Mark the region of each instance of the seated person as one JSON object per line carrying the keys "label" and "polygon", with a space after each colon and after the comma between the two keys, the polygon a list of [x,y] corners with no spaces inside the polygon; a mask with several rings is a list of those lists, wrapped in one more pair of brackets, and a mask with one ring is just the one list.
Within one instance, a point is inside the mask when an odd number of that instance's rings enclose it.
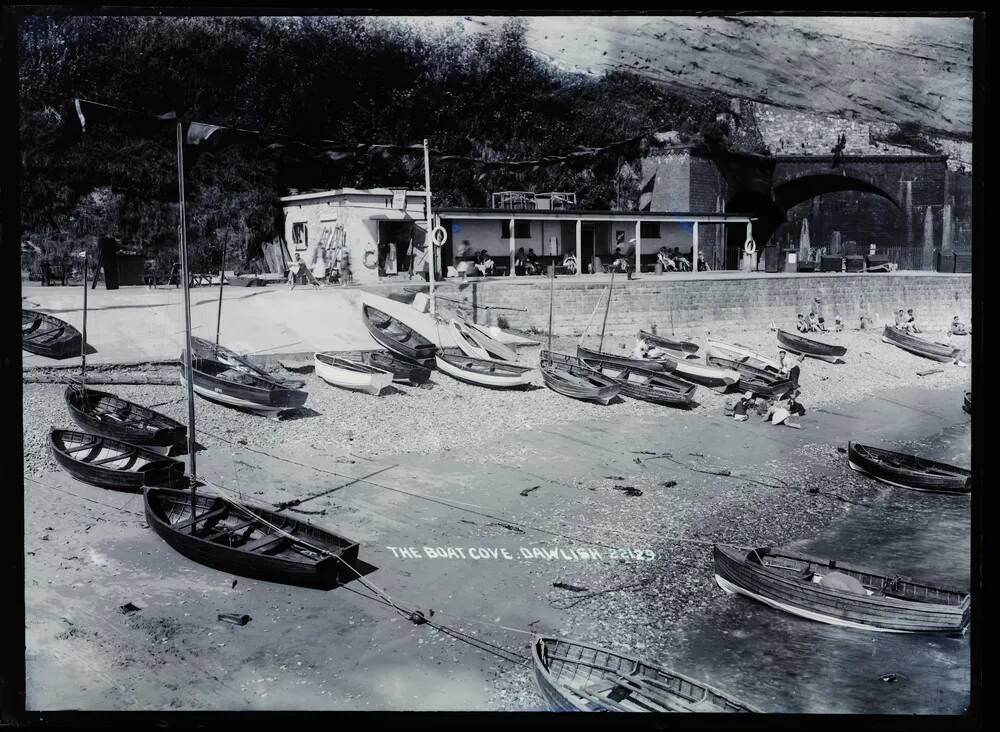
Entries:
{"label": "seated person", "polygon": [[752,392],[748,391],[737,402],[733,408],[733,417],[735,421],[747,421],[748,417],[748,412],[752,410],[754,406],[754,398]]}
{"label": "seated person", "polygon": [[907,310],[907,315],[905,324],[904,329],[911,333],[918,333],[922,331],[917,327],[915,321],[915,317],[912,308]]}
{"label": "seated person", "polygon": [[958,315],[955,315],[950,325],[949,333],[952,335],[967,335],[971,333],[971,329],[968,329],[964,324],[960,322]]}
{"label": "seated person", "polygon": [[899,309],[896,314],[895,319],[894,327],[901,329],[905,329],[906,317],[903,309]]}
{"label": "seated person", "polygon": [[666,247],[660,247],[657,254],[657,260],[663,271],[676,271],[677,267],[667,251]]}
{"label": "seated person", "polygon": [[803,314],[799,313],[797,316],[797,320],[796,327],[799,332],[810,332],[810,327]]}
{"label": "seated person", "polygon": [[[779,425],[784,424],[785,426],[797,429],[801,429],[801,425],[796,422],[788,421],[792,415],[791,409],[795,403],[791,396],[787,394],[778,401],[770,405],[765,415],[763,416],[762,421],[769,422],[774,425]],[[798,407],[804,414],[804,410],[799,404]]]}
{"label": "seated person", "polygon": [[515,275],[521,275],[525,274],[526,268],[526,257],[523,246],[517,250],[514,263],[515,269]]}
{"label": "seated person", "polygon": [[811,331],[818,332],[827,330],[821,318],[814,312],[810,312],[808,319]]}
{"label": "seated person", "polygon": [[574,274],[577,272],[577,263],[575,255],[571,253],[568,253],[563,256],[562,265],[569,273]]}
{"label": "seated person", "polygon": [[480,271],[483,276],[489,276],[493,274],[494,266],[494,261],[487,251],[484,248],[479,254],[477,258],[476,268]]}
{"label": "seated person", "polygon": [[538,260],[537,255],[534,253],[533,248],[529,248],[526,258],[526,262],[525,266],[527,274],[532,275],[538,274],[541,270]]}
{"label": "seated person", "polygon": [[703,254],[699,252],[697,261],[698,271],[711,271],[711,267],[709,266],[704,258]]}
{"label": "seated person", "polygon": [[679,247],[675,247],[673,254],[673,259],[678,270],[685,271],[690,271],[691,267],[690,262],[680,252]]}
{"label": "seated person", "polygon": [[838,314],[835,318],[834,328],[834,332],[838,332],[843,331],[844,327],[842,319]]}

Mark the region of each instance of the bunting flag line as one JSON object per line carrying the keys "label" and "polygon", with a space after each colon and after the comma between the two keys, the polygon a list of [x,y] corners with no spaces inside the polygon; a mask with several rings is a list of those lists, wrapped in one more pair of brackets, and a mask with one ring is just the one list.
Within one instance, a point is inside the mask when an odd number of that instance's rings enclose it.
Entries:
{"label": "bunting flag line", "polygon": [[[408,144],[342,143],[325,139],[305,139],[279,133],[245,129],[195,121],[185,124],[185,143],[191,146],[207,146],[214,150],[233,144],[244,142],[261,144],[270,152],[279,152],[291,146],[305,147],[317,151],[317,156],[336,163],[365,155],[378,154],[384,157],[395,155],[421,155],[424,147],[420,144]],[[583,160],[641,144],[650,135],[641,135],[625,140],[617,141],[601,147],[580,147],[573,152],[561,155],[550,155],[528,160],[488,160],[476,157],[453,154],[430,148],[427,153],[438,162],[454,162],[475,164],[487,169],[518,167],[533,168]],[[174,111],[156,115],[118,106],[77,98],[73,100],[82,131],[86,129],[87,122],[117,116],[139,125],[145,122],[158,126],[164,122],[177,123],[178,117]]]}

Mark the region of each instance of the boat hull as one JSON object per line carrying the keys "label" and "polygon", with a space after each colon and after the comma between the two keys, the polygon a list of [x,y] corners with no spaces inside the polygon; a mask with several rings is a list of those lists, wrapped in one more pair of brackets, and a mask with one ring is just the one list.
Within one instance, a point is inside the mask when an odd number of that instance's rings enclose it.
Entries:
{"label": "boat hull", "polygon": [[[83,342],[81,333],[72,325],[56,317],[37,311],[22,309],[22,349],[36,355],[57,359],[62,359],[81,355]],[[26,331],[23,325],[32,321],[33,327]]]}
{"label": "boat hull", "polygon": [[363,363],[390,372],[393,378],[393,383],[417,386],[429,381],[431,373],[430,369],[390,351],[386,350],[335,352],[334,355],[354,360],[359,360]]}
{"label": "boat hull", "polygon": [[709,340],[706,345],[706,361],[710,362],[714,359],[734,362],[744,366],[775,375],[780,374],[781,370],[780,364],[776,361],[739,346]]}
{"label": "boat hull", "polygon": [[695,354],[699,349],[698,344],[688,341],[679,340],[653,334],[646,331],[639,330],[639,338],[643,340],[650,345],[663,349],[674,351],[678,351],[685,354]]}
{"label": "boat hull", "polygon": [[[246,507],[266,522],[324,551],[314,553],[318,559],[287,550],[294,540],[286,540],[281,554],[251,551],[240,546],[210,540],[203,529],[192,534],[189,529],[174,527],[190,517],[190,496],[186,491],[147,489],[144,494],[146,519],[149,526],[170,546],[188,559],[220,571],[245,577],[283,584],[326,589],[356,577],[350,566],[358,558],[358,544],[307,523],[298,521],[274,511],[254,506]],[[195,500],[198,514],[206,514],[222,506],[221,499],[196,494]],[[230,542],[239,540],[232,534],[223,539]],[[276,537],[281,531],[269,534]]]}
{"label": "boat hull", "polygon": [[423,366],[428,366],[433,362],[437,347],[415,330],[392,316],[369,305],[362,304],[362,317],[369,332],[378,343],[390,351]]}
{"label": "boat hull", "polygon": [[477,324],[471,323],[467,321],[461,321],[467,328],[470,336],[485,350],[489,353],[491,358],[500,360],[513,361],[517,361],[517,353],[510,347],[500,341]]}
{"label": "boat hull", "polygon": [[468,356],[472,358],[487,360],[491,359],[491,354],[474,339],[469,329],[464,327],[456,320],[452,319],[449,324],[449,329],[459,349]]}
{"label": "boat hull", "polygon": [[674,378],[665,373],[624,366],[612,362],[582,357],[581,361],[587,366],[612,379],[621,387],[621,395],[640,400],[667,406],[686,408],[693,406],[693,397],[697,387],[680,379]]}
{"label": "boat hull", "polygon": [[834,363],[843,363],[843,357],[846,353],[846,347],[837,346],[802,337],[782,330],[778,330],[777,339],[780,345],[787,351]]}
{"label": "boat hull", "polygon": [[[919,632],[961,632],[967,625],[970,613],[969,595],[903,581],[904,585],[915,586],[929,596],[931,592],[954,597],[955,604],[920,602],[882,594],[873,590],[866,590],[869,594],[857,594],[824,586],[795,572],[750,562],[740,552],[716,546],[713,550],[717,582],[728,592],[738,593],[799,616],[835,625],[880,632],[914,633]],[[780,556],[799,561],[815,573],[836,571],[866,578],[877,587],[878,581],[889,579],[830,563],[825,564],[803,557]],[[765,550],[759,550],[763,556],[769,556]]]}
{"label": "boat hull", "polygon": [[[558,711],[688,712],[703,713],[750,713],[758,710],[709,685],[654,663],[589,644],[554,638],[537,637],[532,646],[532,653],[535,678],[539,691],[551,709]],[[617,692],[613,697],[609,692],[613,689]]]}
{"label": "boat hull", "polygon": [[247,358],[224,346],[215,344],[207,340],[192,336],[192,351],[195,357],[222,362],[234,367],[240,368],[266,380],[274,382],[286,388],[293,389],[302,389],[305,385],[305,381],[300,379],[284,379],[268,372]]}
{"label": "boat hull", "polygon": [[882,341],[896,346],[911,353],[939,362],[951,362],[957,359],[962,350],[945,344],[931,342],[900,330],[888,324],[883,331]]}
{"label": "boat hull", "polygon": [[[276,417],[283,413],[300,407],[305,403],[307,394],[299,390],[279,388],[268,389],[236,384],[226,380],[216,378],[209,374],[194,369],[193,392],[206,399],[227,406],[269,417]],[[182,370],[180,380],[182,386],[186,386],[186,380]]]}
{"label": "boat hull", "polygon": [[[57,463],[77,480],[105,489],[137,493],[147,485],[176,487],[184,484],[184,463],[149,450],[100,435],[69,430],[51,430],[49,438],[50,449]],[[98,460],[106,461],[102,464],[94,464]],[[72,449],[83,445],[83,449]],[[117,455],[119,459],[110,459]]]}
{"label": "boat hull", "polygon": [[582,364],[574,357],[543,350],[540,354],[540,364],[543,380],[547,387],[567,397],[606,405],[620,394],[621,388],[614,380]]}
{"label": "boat hull", "polygon": [[725,390],[739,382],[740,374],[733,370],[683,361],[678,361],[673,374],[686,380],[718,390]]}
{"label": "boat hull", "polygon": [[672,371],[676,368],[677,362],[667,357],[655,360],[637,359],[593,350],[578,346],[577,351],[578,358],[582,360],[595,360],[608,364],[630,368],[636,368],[653,372],[665,372]]}
{"label": "boat hull", "polygon": [[530,385],[532,377],[532,369],[507,363],[473,358],[442,350],[436,357],[437,367],[444,373],[466,383],[491,388],[515,388]]}
{"label": "boat hull", "polygon": [[972,475],[970,471],[957,467],[920,459],[915,456],[884,450],[851,442],[848,449],[848,461],[851,468],[889,485],[902,488],[927,492],[950,493],[970,493],[972,486]]}
{"label": "boat hull", "polygon": [[[120,398],[112,394],[72,385],[66,388],[64,395],[71,418],[85,431],[98,434],[168,454],[173,449],[178,448],[185,443],[187,432],[185,425],[157,412]],[[143,428],[113,417],[113,411],[124,412],[130,416],[134,415],[149,427]],[[108,413],[100,412],[102,406],[108,406]]]}
{"label": "boat hull", "polygon": [[393,374],[382,369],[361,363],[352,369],[350,360],[337,357],[331,357],[324,360],[320,356],[330,356],[330,354],[317,354],[314,358],[315,374],[328,384],[349,390],[358,391],[376,396],[391,386],[393,379]]}

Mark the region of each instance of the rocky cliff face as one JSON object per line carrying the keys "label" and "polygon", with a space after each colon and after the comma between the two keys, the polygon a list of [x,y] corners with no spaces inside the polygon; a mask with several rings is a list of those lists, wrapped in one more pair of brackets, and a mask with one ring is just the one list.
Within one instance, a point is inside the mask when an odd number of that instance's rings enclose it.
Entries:
{"label": "rocky cliff face", "polygon": [[[702,94],[709,90],[788,109],[835,117],[915,126],[928,133],[970,141],[972,130],[972,18],[889,18],[679,17],[596,16],[575,18],[527,17],[527,44],[534,51],[564,69],[592,74],[624,69],[692,94]],[[503,18],[466,18],[463,23],[472,30],[496,26]]]}

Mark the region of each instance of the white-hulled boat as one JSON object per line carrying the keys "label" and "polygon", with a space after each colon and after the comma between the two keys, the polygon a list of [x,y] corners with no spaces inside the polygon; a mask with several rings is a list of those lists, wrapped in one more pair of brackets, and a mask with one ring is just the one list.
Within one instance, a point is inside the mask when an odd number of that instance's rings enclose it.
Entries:
{"label": "white-hulled boat", "polygon": [[470,329],[466,327],[463,323],[453,318],[449,324],[451,334],[460,350],[466,355],[472,358],[490,360],[490,355],[487,350],[480,345],[473,336]]}
{"label": "white-hulled boat", "polygon": [[513,361],[517,361],[517,353],[511,348],[492,335],[483,327],[467,321],[460,321],[465,327],[466,332],[476,343],[479,346],[487,352],[491,358],[500,360]]}
{"label": "white-hulled boat", "polygon": [[716,390],[723,391],[736,384],[740,378],[740,374],[734,370],[683,360],[677,360],[677,365],[672,373],[686,380],[701,384]]}
{"label": "white-hulled boat", "polygon": [[466,355],[459,349],[455,348],[439,349],[436,359],[438,369],[450,376],[459,380],[476,385],[494,388],[509,388],[523,386],[531,383],[532,368],[505,362],[473,358]]}
{"label": "white-hulled boat", "polygon": [[767,371],[772,371],[779,374],[782,368],[776,360],[768,358],[750,350],[739,346],[709,340],[706,344],[706,360],[715,357],[727,360],[736,361],[748,366]]}
{"label": "white-hulled boat", "polygon": [[332,353],[316,353],[314,359],[316,375],[329,384],[346,389],[363,392],[377,396],[392,384],[394,375],[390,371],[358,361],[347,359]]}

